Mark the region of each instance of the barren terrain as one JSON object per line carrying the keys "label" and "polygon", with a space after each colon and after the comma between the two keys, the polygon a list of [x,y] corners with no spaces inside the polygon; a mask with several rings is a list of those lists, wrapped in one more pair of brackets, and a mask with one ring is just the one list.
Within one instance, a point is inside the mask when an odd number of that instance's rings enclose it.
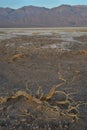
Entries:
{"label": "barren terrain", "polygon": [[11,28],[5,29],[0,29],[0,130],[87,130],[87,28],[46,28],[20,29],[16,28],[10,29]]}

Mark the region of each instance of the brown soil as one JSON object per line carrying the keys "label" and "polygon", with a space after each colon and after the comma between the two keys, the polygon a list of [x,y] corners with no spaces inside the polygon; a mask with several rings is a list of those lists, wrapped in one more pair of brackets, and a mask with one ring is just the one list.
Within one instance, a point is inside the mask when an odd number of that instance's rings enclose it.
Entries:
{"label": "brown soil", "polygon": [[[21,36],[9,39],[4,40],[0,40],[0,130],[82,130],[87,129],[87,71],[87,44],[82,45],[82,49],[78,44],[73,43],[74,47],[72,46],[69,51],[56,48],[41,48],[45,45],[53,44],[57,42],[61,44],[63,40],[56,39],[56,36],[61,37],[57,34],[54,34],[54,36],[36,36],[38,35],[30,36]],[[26,44],[26,43],[32,43],[33,44]],[[84,39],[83,42],[87,42]],[[25,45],[21,44],[25,43]]]}

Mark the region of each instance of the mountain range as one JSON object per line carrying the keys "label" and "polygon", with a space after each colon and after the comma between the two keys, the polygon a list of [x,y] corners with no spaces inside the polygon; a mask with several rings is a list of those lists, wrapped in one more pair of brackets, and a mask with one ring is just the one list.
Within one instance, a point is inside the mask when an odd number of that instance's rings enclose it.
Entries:
{"label": "mountain range", "polygon": [[25,6],[21,8],[16,9],[6,8],[0,8],[0,27],[80,27],[86,27],[87,25],[87,5],[73,5],[75,6],[67,5],[62,5],[51,9],[43,7],[29,6]]}

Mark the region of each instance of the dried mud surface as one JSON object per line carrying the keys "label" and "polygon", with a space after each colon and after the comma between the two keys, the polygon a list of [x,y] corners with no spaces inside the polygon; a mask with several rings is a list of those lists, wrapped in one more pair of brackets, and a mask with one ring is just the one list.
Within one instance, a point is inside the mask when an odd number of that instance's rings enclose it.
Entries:
{"label": "dried mud surface", "polygon": [[47,29],[49,30],[43,29],[30,30],[22,29],[1,29],[0,32],[0,130],[87,130],[87,29],[75,28],[73,29]]}

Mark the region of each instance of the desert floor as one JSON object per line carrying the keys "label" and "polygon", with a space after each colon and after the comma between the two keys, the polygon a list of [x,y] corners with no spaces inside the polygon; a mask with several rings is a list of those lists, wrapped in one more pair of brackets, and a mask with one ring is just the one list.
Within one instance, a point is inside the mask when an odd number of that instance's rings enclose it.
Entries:
{"label": "desert floor", "polygon": [[0,130],[87,130],[87,28],[29,28],[20,29],[16,28],[5,28],[1,28],[0,31]]}

